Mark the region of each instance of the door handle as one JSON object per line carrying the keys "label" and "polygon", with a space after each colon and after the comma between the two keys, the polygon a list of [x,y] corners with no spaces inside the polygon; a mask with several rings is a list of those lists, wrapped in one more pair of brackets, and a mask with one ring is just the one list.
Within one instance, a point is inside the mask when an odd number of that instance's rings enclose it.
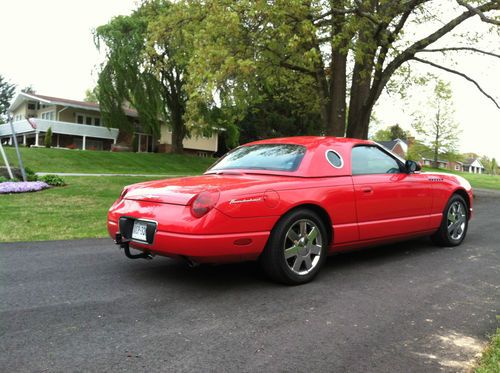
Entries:
{"label": "door handle", "polygon": [[368,186],[364,187],[361,188],[361,189],[363,193],[372,193],[373,191],[372,187]]}

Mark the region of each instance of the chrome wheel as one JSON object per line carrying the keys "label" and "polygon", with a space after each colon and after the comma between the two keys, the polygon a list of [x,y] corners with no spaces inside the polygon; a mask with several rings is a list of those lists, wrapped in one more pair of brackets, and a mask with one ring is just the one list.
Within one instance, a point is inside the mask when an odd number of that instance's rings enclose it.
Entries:
{"label": "chrome wheel", "polygon": [[448,210],[447,217],[447,227],[448,233],[450,238],[454,240],[460,240],[464,234],[466,225],[467,217],[465,208],[463,204],[459,201],[454,201],[450,206]]}
{"label": "chrome wheel", "polygon": [[299,275],[305,275],[311,272],[319,263],[321,255],[323,242],[321,232],[318,226],[312,221],[308,219],[301,219],[292,224],[286,234],[284,242],[284,254],[286,263],[292,272]]}

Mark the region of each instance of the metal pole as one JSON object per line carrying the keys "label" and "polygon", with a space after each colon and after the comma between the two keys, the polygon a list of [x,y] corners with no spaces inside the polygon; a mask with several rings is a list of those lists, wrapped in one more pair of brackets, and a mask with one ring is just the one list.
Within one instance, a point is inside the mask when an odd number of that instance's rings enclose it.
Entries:
{"label": "metal pole", "polygon": [[12,137],[15,147],[18,159],[19,164],[19,168],[20,168],[23,180],[25,183],[27,180],[26,173],[24,167],[19,149],[16,135],[13,124],[13,118],[14,117],[10,116],[9,121],[11,128],[12,133]]}
{"label": "metal pole", "polygon": [[10,179],[14,179],[9,163],[2,145],[1,138],[0,140],[0,152],[2,155],[2,157],[6,166],[8,173],[10,177]]}

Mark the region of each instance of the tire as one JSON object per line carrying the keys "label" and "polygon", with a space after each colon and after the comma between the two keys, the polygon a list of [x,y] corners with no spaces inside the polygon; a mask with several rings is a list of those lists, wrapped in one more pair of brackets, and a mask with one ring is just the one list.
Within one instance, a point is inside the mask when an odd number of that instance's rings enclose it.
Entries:
{"label": "tire", "polygon": [[306,283],[310,281],[316,276],[326,259],[328,248],[328,237],[324,222],[315,212],[307,209],[297,209],[283,216],[273,229],[265,249],[260,258],[261,265],[266,274],[273,280],[284,284],[295,285]]}
{"label": "tire", "polygon": [[449,200],[443,212],[443,218],[439,230],[432,235],[431,238],[434,243],[440,246],[451,247],[460,245],[463,241],[465,239],[468,227],[468,211],[467,205],[463,197],[455,193]]}

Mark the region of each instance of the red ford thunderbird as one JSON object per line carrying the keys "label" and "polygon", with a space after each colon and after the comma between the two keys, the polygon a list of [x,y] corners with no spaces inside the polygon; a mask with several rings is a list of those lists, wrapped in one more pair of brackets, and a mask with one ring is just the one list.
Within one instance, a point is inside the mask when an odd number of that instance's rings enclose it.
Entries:
{"label": "red ford thunderbird", "polygon": [[[416,162],[403,160],[372,141],[329,137],[293,137],[253,142],[236,148],[217,161],[205,174],[200,176],[145,182],[125,187],[119,198],[108,211],[108,231],[129,258],[150,258],[155,255],[183,258],[192,263],[260,260],[264,271],[273,279],[290,285],[308,282],[317,274],[328,255],[335,252],[429,235],[436,244],[444,246],[457,246],[464,240],[472,212],[473,196],[470,184],[461,177],[450,174],[420,172],[420,166]],[[132,255],[130,248],[140,252]]]}

